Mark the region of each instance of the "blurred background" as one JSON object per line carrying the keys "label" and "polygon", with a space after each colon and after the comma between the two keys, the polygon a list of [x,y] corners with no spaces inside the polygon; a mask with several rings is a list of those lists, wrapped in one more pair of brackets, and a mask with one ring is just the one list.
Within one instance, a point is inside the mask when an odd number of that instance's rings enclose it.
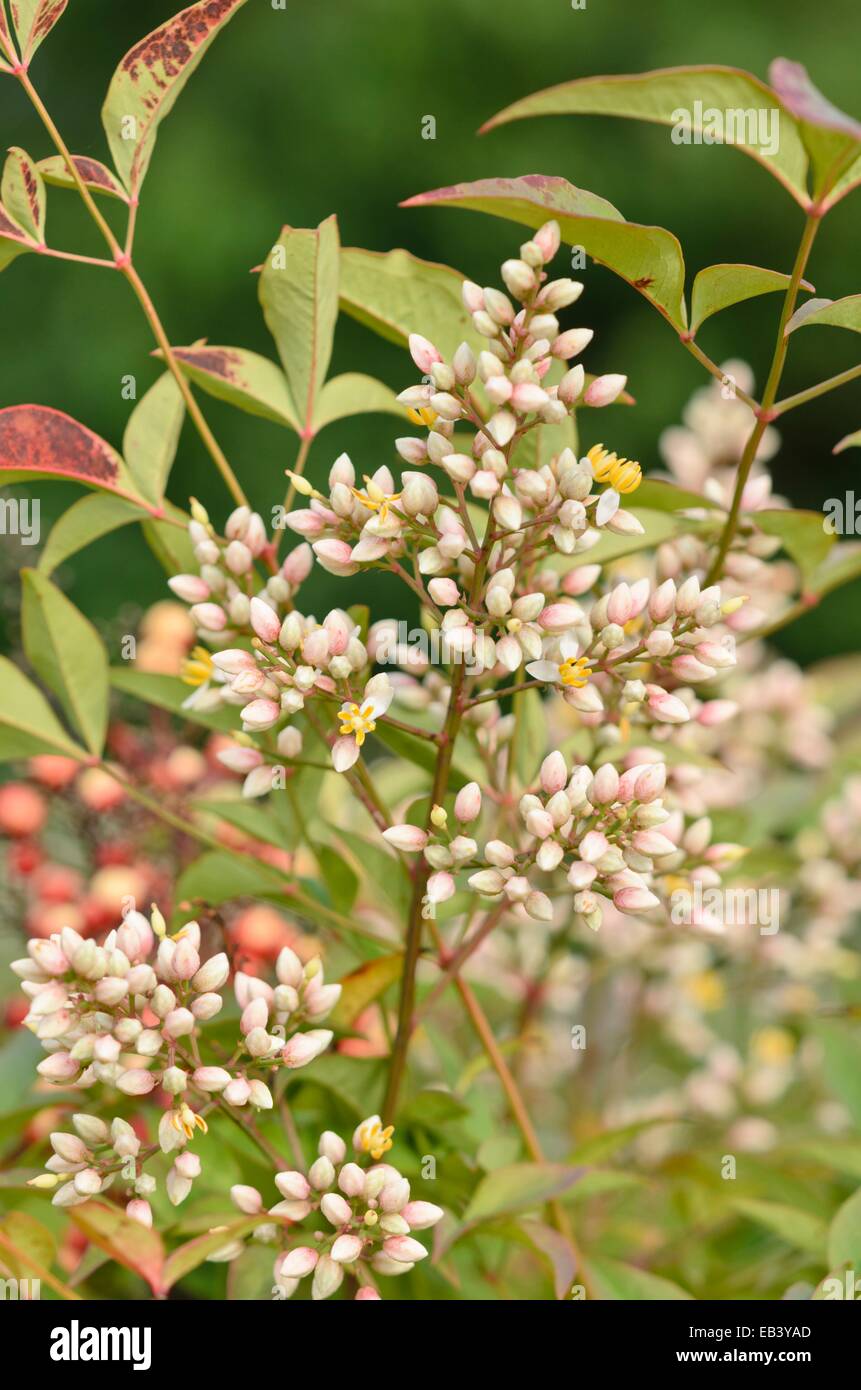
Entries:
{"label": "blurred background", "polygon": [[[135,257],[174,344],[202,337],[275,355],[259,310],[251,267],[258,264],[284,223],[307,227],[336,211],[344,244],[383,250],[399,245],[490,284],[523,235],[516,225],[458,210],[399,210],[399,201],[417,192],[472,178],[533,172],[560,175],[611,200],[630,220],[664,225],[681,239],[690,275],[716,261],[743,261],[789,271],[800,231],[802,213],[774,179],[733,148],[673,146],[667,128],[593,117],[531,119],[477,139],[479,124],[514,99],[569,78],[694,63],[732,63],[765,78],[769,61],[780,54],[803,62],[832,101],[859,116],[855,0],[830,0],[824,13],[801,4],[752,6],[745,0],[693,8],[672,0],[591,0],[579,11],[567,0],[436,0],[433,5],[396,5],[388,0],[296,0],[282,11],[266,0],[251,0],[209,51],[161,132],[144,190]],[[24,256],[0,277],[0,406],[32,401],[66,410],[119,447],[131,404],[121,397],[121,377],[134,373],[140,397],[157,375],[148,329],[125,283],[107,272]],[[582,422],[585,445],[611,432],[613,447],[656,468],[660,430],[677,422],[692,391],[708,379],[646,302],[609,272],[590,265],[582,274],[588,290],[568,319],[597,330],[585,362],[591,371],[625,371],[638,406]],[[74,153],[107,157],[98,112],[115,65],[131,45],[179,8],[177,0],[93,1],[72,7],[33,64],[33,79]],[[861,425],[861,391],[856,384],[787,416],[775,467],[776,491],[815,509],[854,486],[858,452],[831,457],[832,444]],[[64,566],[59,581],[94,621],[128,630],[136,608],[165,595],[164,576],[134,527],[100,541]],[[283,495],[283,473],[297,450],[292,434],[204,397],[206,415],[256,507],[266,516]],[[715,359],[746,357],[763,385],[781,304],[771,295],[717,316],[702,330],[701,345]],[[808,273],[819,295],[835,298],[858,290],[858,198],[845,200],[825,222]],[[780,637],[782,649],[803,662],[858,646],[861,607],[844,591]],[[322,478],[339,450],[347,448],[361,473],[393,459],[394,418],[374,415],[332,426],[314,443],[310,476]],[[782,395],[855,364],[858,341],[849,333],[819,328],[793,339]],[[415,375],[404,353],[342,318],[331,372],[363,369],[400,390]],[[230,500],[188,424],[168,492],[183,507],[193,492],[221,519]],[[0,128],[5,146],[22,145],[37,159],[54,151],[15,83],[0,82]],[[96,232],[71,192],[49,192],[49,238],[55,246],[101,255]],[[17,565],[33,563],[33,551],[6,541],[1,603],[7,646],[16,644]],[[52,482],[41,491],[43,540],[51,522],[82,490]],[[317,574],[311,592],[320,613],[334,599],[338,582]],[[436,139],[422,139],[422,119],[436,119]]]}

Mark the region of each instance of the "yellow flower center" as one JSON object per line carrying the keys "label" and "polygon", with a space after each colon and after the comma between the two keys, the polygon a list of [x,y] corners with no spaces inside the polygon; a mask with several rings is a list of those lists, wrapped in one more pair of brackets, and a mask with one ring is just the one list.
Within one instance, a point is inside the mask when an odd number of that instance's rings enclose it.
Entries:
{"label": "yellow flower center", "polygon": [[593,673],[586,657],[569,658],[562,662],[558,668],[562,684],[569,687],[580,688],[584,687]]}
{"label": "yellow flower center", "polygon": [[213,663],[210,653],[201,646],[197,646],[192,649],[190,656],[183,661],[181,668],[181,679],[185,684],[197,687],[203,685],[212,677],[213,669]]}
{"label": "yellow flower center", "polygon": [[208,1126],[204,1119],[193,1111],[187,1103],[182,1102],[178,1110],[174,1111],[171,1117],[171,1122],[176,1130],[184,1134],[186,1139],[190,1141],[194,1138],[195,1128],[199,1128],[205,1135],[208,1131]]}
{"label": "yellow flower center", "polygon": [[639,463],[625,458],[619,458],[615,452],[610,452],[601,444],[596,444],[588,451],[586,456],[592,468],[594,479],[599,482],[607,483],[621,494],[631,493],[639,486],[642,479],[642,470]]}
{"label": "yellow flower center", "polygon": [[369,1154],[376,1162],[393,1147],[392,1136],[394,1132],[394,1126],[390,1125],[384,1128],[378,1119],[373,1122],[367,1122],[360,1127],[359,1140],[360,1147]]}
{"label": "yellow flower center", "polygon": [[355,737],[357,745],[361,747],[367,734],[374,731],[375,725],[373,705],[369,702],[361,707],[354,702],[346,706],[339,712],[338,718],[341,722],[340,732],[342,736],[351,734]]}
{"label": "yellow flower center", "polygon": [[364,491],[355,488],[351,489],[353,495],[360,504],[370,511],[379,513],[381,522],[386,522],[391,504],[400,500],[402,493],[385,494],[371,478],[365,475],[365,481],[366,487]]}
{"label": "yellow flower center", "polygon": [[431,430],[437,418],[436,412],[428,406],[417,408],[408,408],[407,413],[409,420],[418,426],[424,426]]}

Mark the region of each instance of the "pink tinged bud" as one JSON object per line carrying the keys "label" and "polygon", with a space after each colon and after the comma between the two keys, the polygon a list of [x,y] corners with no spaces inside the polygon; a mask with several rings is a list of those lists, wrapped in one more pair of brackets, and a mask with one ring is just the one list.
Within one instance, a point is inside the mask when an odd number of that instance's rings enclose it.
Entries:
{"label": "pink tinged bud", "polygon": [[[573,328],[558,335],[551,345],[551,355],[557,359],[568,360],[579,355],[589,344],[594,336],[593,330],[586,328]],[[581,377],[581,390],[582,388],[582,375]]]}
{"label": "pink tinged bud", "polygon": [[434,364],[442,361],[441,355],[430,341],[418,334],[409,334],[409,350],[415,364],[421,373],[429,373]]}
{"label": "pink tinged bud", "polygon": [[663,582],[654,592],[649,601],[648,608],[649,614],[653,621],[659,623],[668,620],[675,610],[676,594],[676,585],[671,578]]}
{"label": "pink tinged bud", "polygon": [[563,756],[560,751],[554,751],[546,757],[542,763],[540,771],[540,780],[543,791],[548,794],[552,795],[562,790],[565,786],[568,779],[567,765]]}
{"label": "pink tinged bud", "polygon": [[538,249],[545,263],[550,262],[558,252],[561,242],[561,234],[558,222],[552,219],[545,223],[536,232],[533,238],[533,242]]}
{"label": "pink tinged bud", "polygon": [[406,852],[418,852],[424,849],[428,841],[428,836],[426,832],[418,827],[407,824],[391,826],[383,832],[383,838],[395,849]]}
{"label": "pink tinged bud", "polygon": [[552,817],[545,809],[534,808],[527,813],[526,824],[529,833],[541,839],[545,839],[553,834],[556,828]]}
{"label": "pink tinged bud", "polygon": [[190,610],[190,615],[195,625],[206,630],[214,632],[221,631],[227,626],[227,616],[224,610],[217,604],[205,602],[193,605]]}
{"label": "pink tinged bud", "polygon": [[481,812],[482,798],[481,790],[477,782],[469,782],[457,794],[454,805],[454,813],[457,820],[464,824],[468,823],[476,819]]}
{"label": "pink tinged bud", "polygon": [[516,410],[527,413],[539,410],[548,404],[549,397],[542,387],[535,384],[527,382],[515,385],[512,395],[512,405]]}
{"label": "pink tinged bud", "polygon": [[640,773],[635,782],[634,794],[636,799],[641,802],[648,803],[656,799],[663,792],[666,782],[666,766],[662,762],[650,765]]}
{"label": "pink tinged bud", "polygon": [[475,313],[484,309],[484,293],[480,286],[468,280],[463,282],[462,291],[462,299],[465,307],[469,313]]}
{"label": "pink tinged bud", "polygon": [[489,863],[501,868],[508,867],[514,863],[515,851],[511,846],[500,840],[491,840],[485,847],[485,856]]}
{"label": "pink tinged bud", "polygon": [[140,1096],[145,1095],[152,1091],[155,1085],[155,1080],[152,1074],[140,1068],[133,1068],[123,1072],[116,1081],[117,1089],[130,1096]]}
{"label": "pink tinged bud", "polygon": [[319,1257],[318,1252],[309,1247],[297,1247],[287,1253],[281,1264],[280,1271],[281,1276],[289,1278],[303,1278],[314,1270],[318,1262]]}
{"label": "pink tinged bud", "polygon": [[258,597],[253,597],[250,602],[250,622],[254,631],[264,642],[272,644],[277,642],[281,626],[281,620],[272,608],[265,601]]}
{"label": "pink tinged bud", "polygon": [[346,1197],[358,1197],[364,1193],[365,1177],[364,1171],[356,1164],[351,1162],[343,1165],[338,1176],[338,1185]]}
{"label": "pink tinged bud", "polygon": [[382,1301],[381,1296],[375,1289],[366,1284],[357,1291],[354,1301]]}
{"label": "pink tinged bud", "polygon": [[248,1215],[254,1215],[263,1210],[263,1197],[255,1187],[239,1184],[231,1186],[230,1194],[235,1206],[242,1212]]}
{"label": "pink tinged bud", "polygon": [[67,1162],[75,1164],[85,1162],[89,1152],[84,1142],[80,1137],[62,1132],[57,1132],[50,1135],[50,1142],[55,1153]]}
{"label": "pink tinged bud", "polygon": [[283,1064],[289,1069],[298,1069],[308,1064],[318,1056],[321,1050],[317,1041],[308,1034],[296,1033],[287,1043],[280,1053]]}
{"label": "pink tinged bud", "polygon": [[535,920],[543,922],[552,922],[554,917],[552,902],[547,895],[539,891],[531,891],[524,902],[525,910],[529,916]]}
{"label": "pink tinged bud", "polygon": [[232,1078],[229,1072],[225,1068],[214,1066],[204,1066],[196,1069],[192,1075],[193,1083],[200,1089],[210,1093],[220,1092],[229,1084]]}
{"label": "pink tinged bud", "polygon": [[190,940],[182,938],[178,941],[171,963],[172,973],[177,980],[182,981],[190,980],[200,968],[200,960],[198,952]]}
{"label": "pink tinged bud", "polygon": [[163,1022],[163,1032],[170,1038],[176,1038],[189,1034],[194,1031],[195,1020],[190,1010],[182,1007],[170,1011]]}
{"label": "pink tinged bud", "polygon": [[168,582],[169,587],[177,597],[190,604],[202,603],[210,597],[210,588],[200,576],[182,574],[173,577]]}
{"label": "pink tinged bud", "polygon": [[447,871],[440,871],[430,876],[427,885],[427,898],[432,904],[441,903],[451,898],[455,892],[455,883],[453,878]]}
{"label": "pink tinged bud", "polygon": [[428,587],[429,594],[435,603],[441,606],[449,607],[457,605],[460,599],[460,591],[455,581],[449,578],[438,577],[430,580]]}
{"label": "pink tinged bud", "polygon": [[677,846],[665,835],[656,830],[640,830],[634,835],[632,843],[634,848],[637,852],[650,857],[662,857],[676,852]]}
{"label": "pink tinged bud", "polygon": [[739,707],[735,701],[718,699],[705,702],[698,711],[696,718],[698,723],[706,727],[713,727],[723,723],[732,718],[737,714]]}
{"label": "pink tinged bud", "polygon": [[538,619],[540,627],[547,632],[562,632],[582,621],[583,617],[582,609],[578,605],[563,602],[550,605],[543,610]]}
{"label": "pink tinged bud", "polygon": [[152,1228],[153,1222],[153,1213],[148,1201],[136,1198],[128,1202],[125,1209],[126,1216],[137,1223],[148,1228]]}
{"label": "pink tinged bud", "polygon": [[318,1152],[320,1156],[326,1156],[335,1166],[343,1163],[346,1153],[346,1144],[338,1135],[331,1131],[324,1131],[320,1138],[318,1145]]}
{"label": "pink tinged bud", "polygon": [[182,1176],[189,1179],[193,1179],[200,1176],[202,1169],[200,1157],[195,1153],[187,1151],[178,1155],[174,1163],[175,1170]]}
{"label": "pink tinged bud", "polygon": [[319,1191],[324,1191],[330,1187],[335,1180],[335,1168],[329,1159],[320,1155],[310,1167],[308,1175],[312,1187]]}
{"label": "pink tinged bud", "polygon": [[352,1219],[352,1209],[345,1199],[337,1193],[327,1193],[323,1198],[320,1205],[321,1212],[325,1218],[332,1226],[339,1227],[345,1225]]}
{"label": "pink tinged bud", "polygon": [[311,1187],[305,1176],[300,1171],[286,1171],[275,1175],[275,1183],[282,1196],[286,1199],[301,1201],[307,1200],[311,1192]]}
{"label": "pink tinged bud", "polygon": [[71,1080],[77,1076],[80,1070],[80,1064],[66,1052],[57,1052],[50,1055],[37,1065],[37,1072],[47,1080],[59,1082]]}
{"label": "pink tinged bud", "polygon": [[323,1254],[320,1258],[314,1273],[312,1285],[312,1301],[319,1301],[327,1298],[337,1291],[343,1281],[344,1276],[343,1267],[330,1256]]}
{"label": "pink tinged bud", "polygon": [[585,380],[585,374],[582,366],[578,364],[564,375],[557,389],[557,398],[568,406],[574,405],[579,399],[583,391]]}
{"label": "pink tinged bud", "polygon": [[243,1078],[236,1078],[224,1089],[223,1096],[228,1104],[235,1106],[245,1105],[250,1100],[251,1090],[249,1083]]}
{"label": "pink tinged bud", "polygon": [[671,632],[661,629],[648,633],[645,639],[645,644],[648,651],[652,656],[659,659],[667,657],[675,648],[675,639]]}
{"label": "pink tinged bud", "polygon": [[422,1201],[409,1202],[402,1210],[401,1214],[412,1230],[420,1230],[427,1229],[435,1225],[442,1219],[444,1214],[443,1209],[430,1202]]}
{"label": "pink tinged bud", "polygon": [[602,805],[610,805],[616,800],[619,786],[619,775],[615,767],[611,764],[607,763],[600,768],[593,779],[587,798],[594,803]]}
{"label": "pink tinged bud", "polygon": [[240,1019],[240,1031],[246,1036],[256,1029],[265,1029],[268,1023],[269,1015],[269,1007],[267,999],[261,996],[257,996],[250,1001],[243,1010]]}
{"label": "pink tinged bud", "polygon": [[500,493],[493,502],[493,512],[495,520],[504,530],[515,531],[519,529],[522,523],[522,507],[517,498]]}
{"label": "pink tinged bud", "polygon": [[207,993],[218,989],[226,983],[229,975],[229,961],[227,955],[223,952],[219,952],[211,957],[201,966],[192,979],[192,987],[198,992]]}
{"label": "pink tinged bud", "polygon": [[229,675],[236,675],[242,672],[257,669],[257,664],[253,655],[243,649],[228,649],[214,653],[212,658],[214,666],[219,670]]}
{"label": "pink tinged bud", "polygon": [[599,831],[593,830],[588,832],[581,841],[578,848],[580,857],[584,862],[591,864],[597,863],[610,848],[609,840]]}
{"label": "pink tinged bud", "polygon": [[681,680],[687,682],[696,682],[710,679],[714,677],[716,673],[713,667],[703,664],[692,653],[688,652],[675,657],[672,663],[673,674]]}
{"label": "pink tinged bud", "polygon": [[647,689],[648,693],[648,706],[654,718],[661,722],[672,723],[682,723],[687,721],[691,718],[690,711],[683,701],[676,696],[655,685],[648,685]]}
{"label": "pink tinged bud", "polygon": [[593,864],[575,861],[568,870],[567,879],[572,888],[578,892],[588,889],[597,875],[597,870]]}
{"label": "pink tinged bud", "polygon": [[427,1249],[418,1241],[408,1236],[391,1236],[383,1242],[383,1251],[389,1258],[399,1263],[413,1264],[426,1257],[428,1253]]}
{"label": "pink tinged bud", "polygon": [[601,573],[601,567],[597,565],[583,565],[571,571],[564,577],[562,585],[563,592],[572,597],[577,597],[588,592],[594,585]]}
{"label": "pink tinged bud", "polygon": [[335,539],[327,539],[315,542],[312,548],[319,564],[328,572],[339,577],[346,577],[353,574],[357,571],[357,566],[352,560],[352,550],[347,542]]}
{"label": "pink tinged bud", "polygon": [[585,404],[592,407],[604,407],[614,402],[625,388],[627,376],[619,374],[607,374],[595,378],[586,389],[584,400]]}
{"label": "pink tinged bud", "polygon": [[619,889],[613,896],[614,905],[621,912],[634,914],[652,909],[660,905],[660,900],[649,890],[643,887],[636,887],[632,886]]}
{"label": "pink tinged bud", "polygon": [[362,1252],[363,1242],[359,1236],[351,1234],[343,1234],[336,1239],[331,1250],[331,1259],[340,1264],[350,1263],[356,1260]]}
{"label": "pink tinged bud", "polygon": [[281,713],[279,704],[269,699],[262,698],[253,701],[246,705],[242,712],[243,729],[247,732],[263,731],[274,726],[280,717]]}

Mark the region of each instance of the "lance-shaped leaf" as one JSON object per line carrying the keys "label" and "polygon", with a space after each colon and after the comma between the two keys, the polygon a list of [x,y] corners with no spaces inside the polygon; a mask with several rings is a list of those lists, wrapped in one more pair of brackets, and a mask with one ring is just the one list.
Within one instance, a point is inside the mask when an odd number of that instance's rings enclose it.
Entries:
{"label": "lance-shaped leaf", "polygon": [[404,409],[397,401],[394,391],[383,383],[369,376],[359,373],[347,373],[331,379],[324,384],[318,396],[312,426],[315,434],[328,424],[340,419],[366,413],[391,413],[403,420]]}
{"label": "lance-shaped leaf", "polygon": [[[703,322],[714,314],[743,301],[771,292],[785,290],[789,284],[791,277],[783,273],[745,264],[720,263],[705,268],[698,273],[693,282],[691,312],[691,332],[696,333]],[[814,287],[805,281],[800,281],[802,287],[812,293]]]}
{"label": "lance-shaped leaf", "polygon": [[818,598],[827,594],[846,584],[861,578],[861,543],[853,542],[836,543],[824,560],[807,579],[805,591],[808,596]]}
{"label": "lance-shaped leaf", "polygon": [[0,189],[3,205],[17,224],[38,243],[44,242],[46,199],[44,183],[35,163],[23,149],[12,147],[5,162]]}
{"label": "lance-shaped leaf", "polygon": [[792,315],[784,333],[788,334],[803,326],[836,326],[861,333],[861,293],[834,301],[826,299],[810,300]]}
{"label": "lance-shaped leaf", "polygon": [[59,20],[67,6],[67,0],[10,0],[10,8],[23,62],[28,63],[39,46]]}
{"label": "lance-shaped leaf", "polygon": [[58,753],[81,760],[87,757],[86,750],[74,742],[62,727],[41,691],[8,658],[0,656],[0,760],[18,759],[45,752]]}
{"label": "lance-shaped leaf", "polygon": [[163,1275],[165,1264],[163,1243],[160,1234],[127,1217],[122,1209],[105,1203],[93,1201],[69,1209],[70,1218],[89,1240],[115,1260],[143,1278],[157,1296],[166,1291]]}
{"label": "lance-shaped leaf", "polygon": [[70,719],[93,754],[99,755],[103,748],[108,716],[109,690],[107,653],[102,639],[89,621],[45,575],[30,568],[21,571],[23,595],[22,618],[24,648],[31,665],[48,687],[56,694]]}
{"label": "lance-shaped leaf", "polygon": [[285,375],[277,365],[259,354],[239,348],[202,344],[172,349],[185,375],[209,394],[252,414],[298,431],[300,427]]}
{"label": "lance-shaped leaf", "polygon": [[246,0],[199,0],[145,37],[126,54],[112,78],[102,113],[102,119],[117,172],[127,190],[134,195],[138,193],[148,168],[160,123],[170,112],[183,88],[215,37]]}
{"label": "lance-shaped leaf", "polygon": [[0,475],[5,483],[35,476],[61,477],[134,498],[135,492],[123,460],[111,446],[92,431],[61,411],[37,405],[22,405],[0,409]]}
{"label": "lance-shaped leaf", "polygon": [[[85,156],[72,156],[72,161],[78,173],[86,186],[91,192],[111,197],[128,203],[128,196],[112,172],[100,161]],[[72,190],[77,187],[66,162],[62,156],[57,155],[40,160],[36,167],[47,184]]]}
{"label": "lance-shaped leaf", "polygon": [[328,371],[338,310],[339,259],[340,253],[337,220],[332,215],[315,229],[296,229],[285,226],[263,265],[259,283],[259,296],[267,325],[274,339],[286,374],[294,415],[303,434],[312,432],[317,401]]}
{"label": "lance-shaped leaf", "polygon": [[349,1030],[359,1015],[402,975],[404,958],[402,952],[376,958],[363,964],[342,980],[342,993],[330,1018],[332,1026],[340,1030]]}
{"label": "lance-shaped leaf", "polygon": [[540,175],[529,175],[514,179],[494,178],[443,188],[408,199],[402,206],[450,205],[490,213],[537,229],[549,218],[557,219],[565,242],[582,247],[598,263],[607,266],[644,295],[678,330],[687,327],[684,299],[684,260],[678,240],[666,229],[627,222],[614,205],[587,191],[575,187],[564,179]]}
{"label": "lance-shaped leaf", "polygon": [[[673,139],[683,140],[686,128],[689,139],[703,139],[705,143],[730,143],[754,158],[773,174],[804,208],[809,204],[806,185],[807,155],[795,120],[781,105],[776,94],[762,81],[743,70],[725,66],[687,66],[655,70],[641,74],[590,77],[563,83],[520,100],[492,117],[482,128],[482,133],[509,121],[540,115],[599,114],[631,118],[677,127]],[[728,113],[734,118],[731,135],[726,122]]]}
{"label": "lance-shaped leaf", "polygon": [[107,493],[92,493],[81,497],[62,514],[52,528],[38,561],[38,571],[48,577],[65,561],[97,539],[133,522],[141,520],[146,514],[136,502]]}
{"label": "lance-shaped leaf", "polygon": [[123,454],[136,487],[146,499],[156,504],[161,502],[176,454],[185,414],[185,404],[177,383],[169,371],[158,379],[137,404],[129,417],[123,440]]}
{"label": "lance-shaped leaf", "polygon": [[692,1295],[672,1281],[649,1271],[605,1256],[590,1256],[582,1271],[584,1279],[587,1279],[593,1296],[602,1301],[673,1301],[690,1300]]}
{"label": "lance-shaped leaf", "polygon": [[28,251],[38,250],[37,245],[17,223],[4,206],[0,202],[0,272],[19,255]]}
{"label": "lance-shaped leaf", "polygon": [[797,122],[803,142],[809,154],[812,168],[814,198],[818,199],[830,194],[829,205],[837,201],[849,188],[844,188],[838,193],[835,186],[850,170],[861,152],[861,123],[832,104],[812,82],[804,66],[781,57],[772,62],[768,74],[778,97]]}
{"label": "lance-shaped leaf", "polygon": [[[17,57],[14,47],[3,2],[0,0],[0,58],[5,57],[13,64],[17,62]],[[9,63],[0,62],[0,71],[10,71]]]}
{"label": "lance-shaped leaf", "polygon": [[382,254],[353,247],[342,249],[340,263],[340,305],[347,313],[385,338],[405,347],[411,332],[419,332],[430,340],[448,361],[462,341],[476,342],[477,336],[461,298],[463,276],[449,266],[420,259],[400,248]]}

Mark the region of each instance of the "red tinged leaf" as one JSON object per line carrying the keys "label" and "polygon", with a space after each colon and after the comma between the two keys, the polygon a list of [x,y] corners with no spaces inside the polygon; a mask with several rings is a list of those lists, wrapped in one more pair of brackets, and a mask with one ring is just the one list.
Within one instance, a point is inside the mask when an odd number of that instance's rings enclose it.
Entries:
{"label": "red tinged leaf", "polygon": [[[4,5],[0,0],[0,55],[9,59],[14,64],[17,60],[6,17]],[[9,64],[0,61],[0,71],[10,71]]]}
{"label": "red tinged leaf", "polygon": [[0,473],[49,475],[67,478],[122,494],[134,496],[123,461],[111,446],[92,431],[61,411],[37,405],[22,405],[0,409]]}
{"label": "red tinged leaf", "polygon": [[163,1274],[165,1261],[164,1248],[159,1234],[126,1216],[121,1208],[95,1201],[68,1209],[70,1217],[91,1243],[97,1246],[112,1258],[136,1273],[148,1283],[154,1294],[159,1295],[165,1291]]}
{"label": "red tinged leaf", "polygon": [[[72,160],[79,174],[89,190],[129,202],[128,196],[113,173],[99,161],[88,157],[72,156]],[[72,189],[76,187],[64,158],[58,155],[43,159],[36,166],[47,184]]]}
{"label": "red tinged leaf", "polygon": [[28,63],[39,46],[56,24],[67,7],[68,0],[9,0],[12,17],[24,63]]}

